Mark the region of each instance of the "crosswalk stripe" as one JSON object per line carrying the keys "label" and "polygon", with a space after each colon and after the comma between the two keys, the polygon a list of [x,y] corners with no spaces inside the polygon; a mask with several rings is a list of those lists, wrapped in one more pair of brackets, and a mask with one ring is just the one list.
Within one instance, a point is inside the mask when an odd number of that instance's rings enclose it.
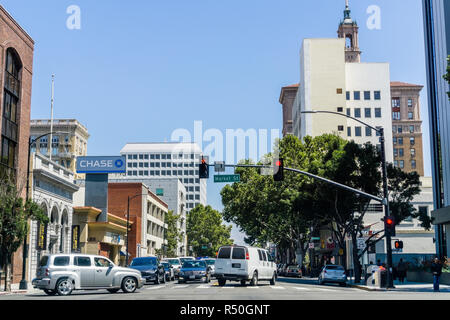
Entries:
{"label": "crosswalk stripe", "polygon": [[323,291],[337,291],[332,289],[331,289],[317,288],[318,290]]}
{"label": "crosswalk stripe", "polygon": [[180,289],[189,287],[189,285],[182,285],[178,286],[174,286],[173,289]]}
{"label": "crosswalk stripe", "polygon": [[295,289],[300,290],[304,290],[309,291],[310,289],[309,288],[301,287],[292,287]]}
{"label": "crosswalk stripe", "polygon": [[279,286],[271,286],[270,288],[274,289],[283,290],[286,288]]}
{"label": "crosswalk stripe", "polygon": [[212,288],[212,286],[210,285],[201,285],[195,288],[199,289],[203,289]]}
{"label": "crosswalk stripe", "polygon": [[162,286],[158,286],[150,287],[146,288],[146,290],[155,290],[160,289],[166,287],[166,285]]}

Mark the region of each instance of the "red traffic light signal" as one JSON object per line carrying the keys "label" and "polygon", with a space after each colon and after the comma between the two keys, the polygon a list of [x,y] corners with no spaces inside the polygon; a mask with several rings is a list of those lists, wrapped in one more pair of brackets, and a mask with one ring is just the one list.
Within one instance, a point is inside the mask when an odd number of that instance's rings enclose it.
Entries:
{"label": "red traffic light signal", "polygon": [[199,165],[199,178],[202,179],[208,179],[209,177],[209,167],[207,162],[205,158],[202,155],[201,161]]}
{"label": "red traffic light signal", "polygon": [[386,234],[388,234],[391,236],[395,236],[395,221],[394,217],[390,216],[384,218],[385,230]]}
{"label": "red traffic light signal", "polygon": [[283,181],[284,179],[284,162],[282,158],[281,158],[274,160],[273,169],[273,175],[274,181]]}

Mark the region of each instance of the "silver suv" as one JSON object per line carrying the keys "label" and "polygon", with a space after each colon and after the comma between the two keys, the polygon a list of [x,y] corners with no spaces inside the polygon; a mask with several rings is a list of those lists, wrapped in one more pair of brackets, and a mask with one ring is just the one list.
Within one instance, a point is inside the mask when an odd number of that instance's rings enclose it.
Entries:
{"label": "silver suv", "polygon": [[36,272],[36,278],[32,280],[33,287],[43,290],[46,294],[51,295],[58,294],[64,296],[71,294],[73,290],[107,289],[110,293],[116,293],[121,289],[126,293],[131,293],[143,286],[144,282],[140,271],[129,268],[119,267],[103,256],[80,254],[55,254],[53,255],[46,255],[42,257]]}

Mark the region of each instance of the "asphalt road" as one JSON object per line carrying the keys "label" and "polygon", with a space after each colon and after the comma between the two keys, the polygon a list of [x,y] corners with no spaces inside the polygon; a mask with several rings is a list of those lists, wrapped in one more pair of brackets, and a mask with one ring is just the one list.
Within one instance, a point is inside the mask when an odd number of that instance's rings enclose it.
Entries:
{"label": "asphalt road", "polygon": [[268,282],[261,281],[257,287],[247,286],[242,286],[237,282],[227,282],[225,286],[219,287],[214,279],[209,283],[192,282],[185,284],[179,284],[175,281],[160,285],[146,285],[132,294],[125,294],[120,291],[114,295],[105,290],[87,291],[75,291],[68,297],[55,296],[47,296],[43,291],[37,291],[27,294],[19,294],[0,296],[0,300],[50,300],[54,301],[65,300],[442,300],[450,300],[450,292],[443,292],[435,293],[428,290],[421,291],[382,292],[368,291],[357,288],[337,286],[332,284],[326,285],[318,285],[314,279],[279,278],[275,286],[271,286]]}

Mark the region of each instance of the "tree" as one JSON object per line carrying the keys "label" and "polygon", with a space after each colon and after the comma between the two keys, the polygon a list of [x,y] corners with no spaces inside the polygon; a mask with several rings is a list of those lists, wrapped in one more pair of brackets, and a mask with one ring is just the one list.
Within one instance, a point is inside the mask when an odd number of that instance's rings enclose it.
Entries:
{"label": "tree", "polygon": [[165,222],[167,225],[167,230],[165,235],[165,239],[167,243],[164,250],[157,251],[162,255],[169,257],[177,257],[177,251],[179,242],[181,242],[183,238],[183,234],[179,231],[178,224],[180,217],[171,210],[170,209],[166,215]]}
{"label": "tree", "polygon": [[[447,71],[445,75],[443,77],[449,84],[450,86],[450,54],[447,58]],[[450,100],[450,92],[447,92],[447,93],[449,97]]]}
{"label": "tree", "polygon": [[230,238],[232,227],[223,225],[221,214],[210,206],[199,205],[190,211],[187,220],[186,230],[188,241],[188,246],[192,246],[192,250],[196,256],[215,256],[215,254],[218,250],[220,246],[233,244],[233,242]]}
{"label": "tree", "polygon": [[11,291],[11,258],[13,254],[22,244],[28,232],[28,219],[39,221],[41,223],[48,223],[49,219],[44,213],[41,207],[31,200],[24,201],[21,197],[15,182],[9,175],[2,175],[0,178],[0,244],[1,266],[6,269],[5,291]]}

